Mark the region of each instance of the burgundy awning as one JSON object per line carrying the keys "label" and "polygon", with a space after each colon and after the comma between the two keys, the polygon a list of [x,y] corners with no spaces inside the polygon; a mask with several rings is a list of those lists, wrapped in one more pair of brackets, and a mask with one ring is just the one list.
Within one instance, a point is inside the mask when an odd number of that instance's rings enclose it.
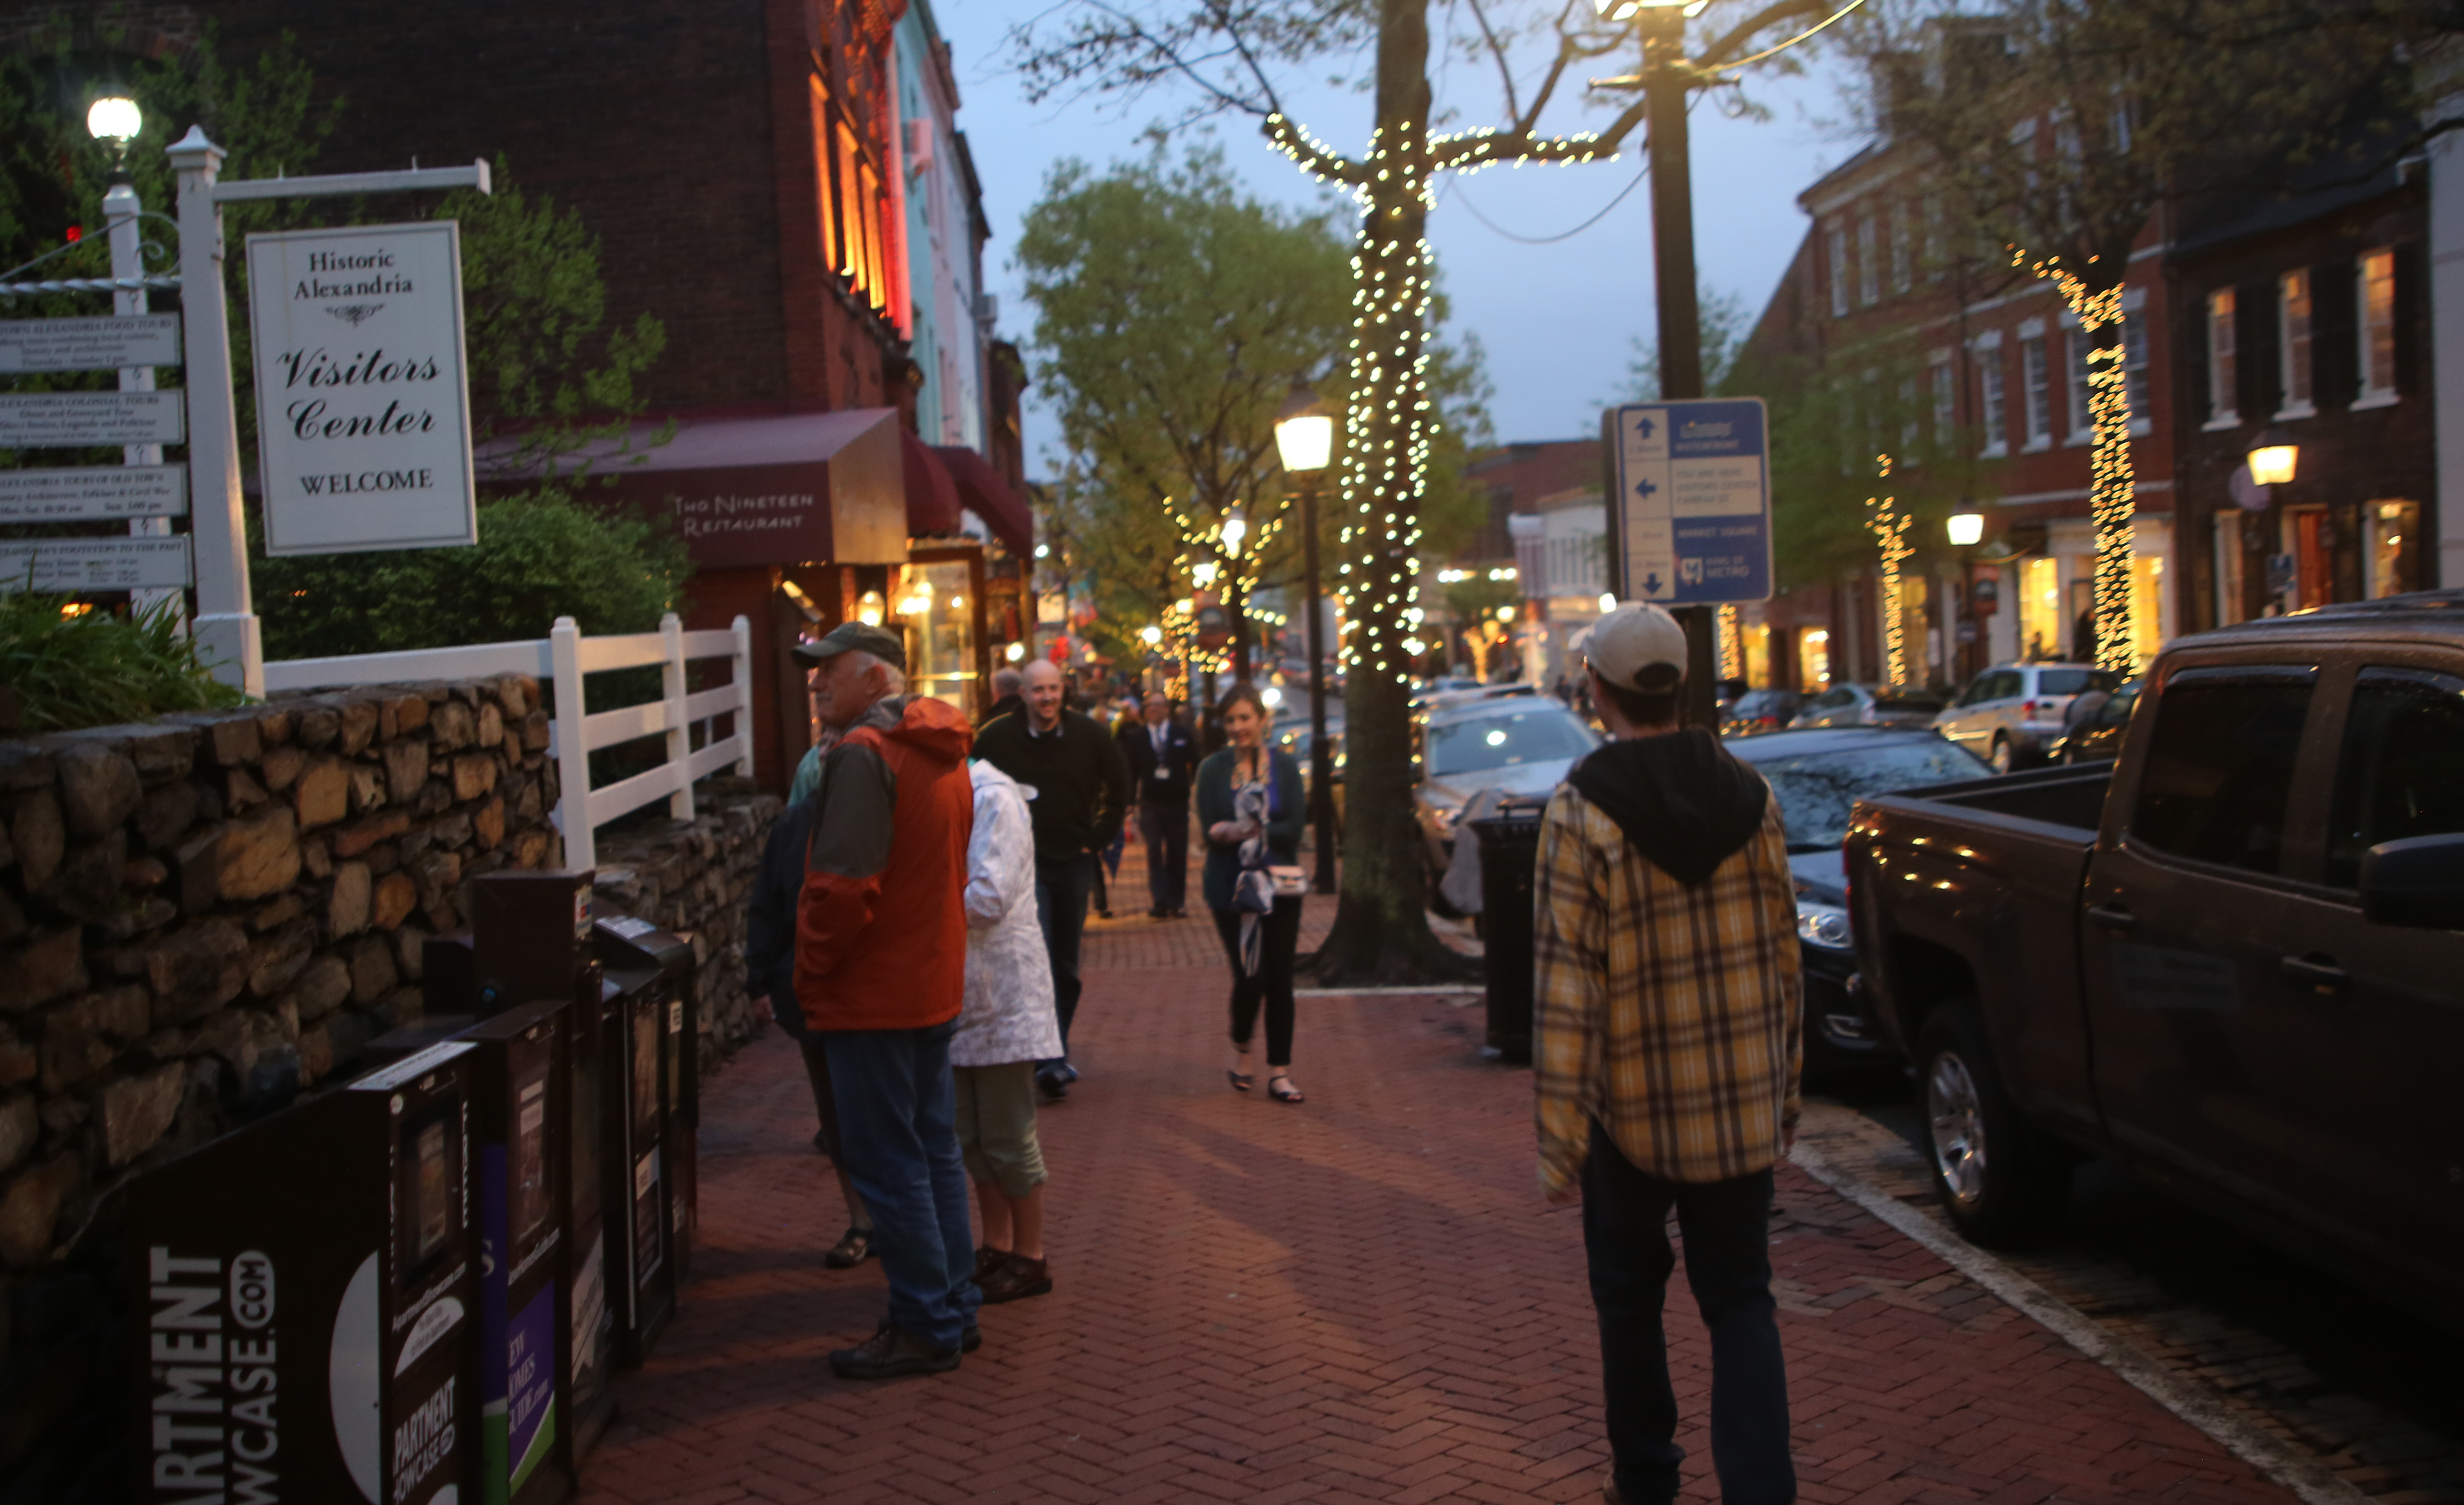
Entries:
{"label": "burgundy awning", "polygon": [[1018,558],[1029,558],[1033,552],[1033,515],[1027,502],[1013,490],[980,454],[965,447],[946,446],[935,450],[947,466],[965,503]]}
{"label": "burgundy awning", "polygon": [[911,537],[951,536],[960,534],[962,501],[953,476],[934,448],[925,445],[915,433],[902,428],[900,433],[908,530]]}
{"label": "burgundy awning", "polygon": [[[903,563],[913,506],[911,488],[902,485],[899,417],[893,409],[805,413],[706,416],[679,415],[668,443],[655,443],[665,424],[648,419],[634,425],[624,440],[601,440],[543,463],[513,438],[483,445],[476,458],[480,481],[500,491],[532,484],[543,474],[569,474],[583,462],[609,485],[583,488],[584,500],[635,506],[670,515],[701,568],[827,561],[846,564]],[[957,508],[953,487],[948,515],[955,529]]]}

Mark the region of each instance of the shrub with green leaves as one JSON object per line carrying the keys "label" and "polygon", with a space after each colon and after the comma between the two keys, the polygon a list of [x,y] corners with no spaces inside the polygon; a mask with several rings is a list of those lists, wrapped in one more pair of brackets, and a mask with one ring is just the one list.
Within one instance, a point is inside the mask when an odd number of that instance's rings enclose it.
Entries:
{"label": "shrub with green leaves", "polygon": [[192,640],[181,632],[173,603],[165,602],[125,618],[96,609],[67,615],[67,597],[21,591],[0,596],[0,682],[19,696],[19,731],[45,732],[145,719],[171,712],[231,707],[243,702],[238,691],[214,679]]}

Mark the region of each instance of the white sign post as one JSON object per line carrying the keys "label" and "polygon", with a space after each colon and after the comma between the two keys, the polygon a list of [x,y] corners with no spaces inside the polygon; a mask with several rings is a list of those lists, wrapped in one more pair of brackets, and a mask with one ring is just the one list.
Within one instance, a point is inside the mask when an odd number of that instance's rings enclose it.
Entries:
{"label": "white sign post", "polygon": [[434,221],[377,227],[347,227],[250,236],[248,249],[266,550],[272,556],[465,545],[476,542],[476,518],[464,357],[458,226]]}
{"label": "white sign post", "polygon": [[194,126],[166,152],[178,174],[183,334],[187,363],[188,436],[197,606],[194,636],[221,676],[253,697],[265,693],[261,638],[250,589],[232,390],[220,206],[231,201],[469,188],[489,191],[491,179],[484,160],[466,167],[218,182],[224,152]]}

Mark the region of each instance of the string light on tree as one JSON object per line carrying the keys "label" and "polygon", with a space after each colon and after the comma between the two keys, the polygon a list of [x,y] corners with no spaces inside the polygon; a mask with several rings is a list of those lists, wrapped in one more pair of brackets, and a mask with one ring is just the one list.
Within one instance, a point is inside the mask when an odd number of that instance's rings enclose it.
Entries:
{"label": "string light on tree", "polygon": [[[2090,499],[2096,549],[2093,613],[2097,666],[2124,675],[2134,671],[2137,657],[2131,593],[2131,568],[2134,546],[2135,479],[2129,452],[2130,423],[2123,286],[2095,290],[2053,256],[2030,264],[2032,274],[2054,282],[2090,344],[2085,357],[2093,436]],[[2097,332],[2110,324],[2115,332],[2109,344],[2096,342]],[[2029,264],[2026,252],[2013,247],[2012,265]]]}
{"label": "string light on tree", "polygon": [[[1886,683],[1896,686],[1909,683],[1904,625],[1903,565],[1913,550],[1906,537],[1913,518],[1898,511],[1895,497],[1868,498],[1867,526],[1875,533],[1881,549],[1881,579]],[[1885,453],[1877,456],[1879,478],[1888,479],[1892,469],[1892,457]]]}

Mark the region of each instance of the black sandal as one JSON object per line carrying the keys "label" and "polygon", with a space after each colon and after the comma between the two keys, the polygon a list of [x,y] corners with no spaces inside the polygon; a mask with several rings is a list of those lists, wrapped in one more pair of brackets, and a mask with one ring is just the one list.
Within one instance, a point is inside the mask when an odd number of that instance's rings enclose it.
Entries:
{"label": "black sandal", "polygon": [[1267,1095],[1277,1102],[1298,1105],[1307,1101],[1302,1092],[1294,1086],[1287,1075],[1278,1073],[1270,1077]]}
{"label": "black sandal", "polygon": [[1254,1075],[1227,1069],[1226,1074],[1233,1091],[1243,1093],[1251,1091],[1254,1081]]}

